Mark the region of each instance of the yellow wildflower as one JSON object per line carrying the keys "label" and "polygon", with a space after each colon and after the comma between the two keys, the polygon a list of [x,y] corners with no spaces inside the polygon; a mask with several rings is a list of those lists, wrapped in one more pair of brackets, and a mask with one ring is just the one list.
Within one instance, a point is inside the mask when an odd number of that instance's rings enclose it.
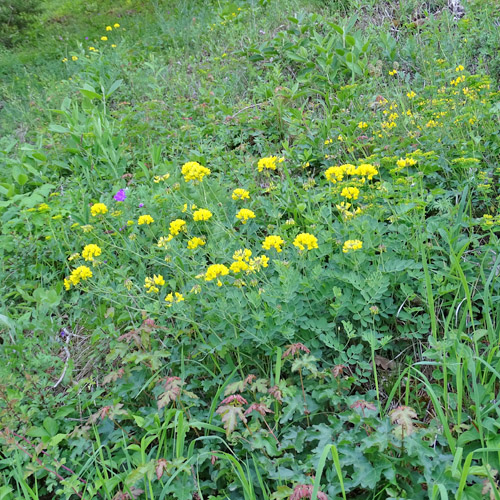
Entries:
{"label": "yellow wildflower", "polygon": [[120,26],[120,24],[116,23],[112,26],[115,28],[119,28]]}
{"label": "yellow wildflower", "polygon": [[106,31],[112,31],[112,27],[110,26],[106,26]]}
{"label": "yellow wildflower", "polygon": [[275,248],[278,253],[282,251],[282,247],[285,243],[283,239],[279,236],[273,235],[269,236],[267,236],[263,242],[262,247],[262,248],[266,250],[270,250],[271,248]]}
{"label": "yellow wildflower", "polygon": [[70,261],[74,260],[80,257],[80,254],[78,253],[74,253],[70,255],[67,260]]}
{"label": "yellow wildflower", "polygon": [[333,183],[340,182],[342,181],[344,177],[345,171],[342,167],[337,166],[333,166],[328,168],[325,172],[325,176],[327,180]]}
{"label": "yellow wildflower", "polygon": [[101,40],[103,41],[107,41],[109,39],[105,36],[101,36]]}
{"label": "yellow wildflower", "polygon": [[98,215],[99,214],[105,214],[109,211],[108,210],[107,206],[103,203],[97,203],[91,206],[91,215],[94,216]]}
{"label": "yellow wildflower", "polygon": [[342,251],[344,252],[342,253],[348,253],[348,252],[357,250],[362,248],[363,243],[359,240],[348,240],[344,242]]}
{"label": "yellow wildflower", "polygon": [[238,188],[234,190],[232,194],[232,199],[235,200],[242,200],[249,199],[249,193],[247,190],[239,188]]}
{"label": "yellow wildflower", "polygon": [[285,159],[283,158],[279,158],[279,159],[275,156],[270,156],[272,157],[267,157],[263,158],[258,161],[258,171],[261,172],[265,169],[272,170],[276,170],[277,166],[277,163],[281,163]]}
{"label": "yellow wildflower", "polygon": [[[226,265],[220,264],[213,264],[208,267],[205,275],[204,276],[205,281],[210,281],[225,275],[229,274],[229,270]],[[217,285],[221,286],[220,280],[219,280]]]}
{"label": "yellow wildflower", "polygon": [[235,251],[232,258],[236,261],[242,261],[249,262],[249,260],[252,255],[252,254],[251,250],[247,249],[241,249],[236,251]]}
{"label": "yellow wildflower", "polygon": [[346,187],[341,191],[341,196],[346,198],[355,200],[358,199],[359,195],[359,189],[355,187]]}
{"label": "yellow wildflower", "polygon": [[412,158],[404,158],[406,159],[400,158],[397,162],[397,166],[401,168],[408,166],[412,166],[416,164],[418,162],[414,159]]}
{"label": "yellow wildflower", "polygon": [[153,277],[146,277],[145,280],[145,286],[147,293],[158,293],[159,291],[159,286],[165,285],[165,281],[162,275],[153,275]]}
{"label": "yellow wildflower", "polygon": [[180,219],[175,219],[177,220],[172,221],[169,226],[170,232],[171,235],[174,236],[178,235],[181,231],[185,230],[186,223],[184,220]]}
{"label": "yellow wildflower", "polygon": [[194,237],[188,241],[187,246],[188,249],[195,249],[199,246],[201,246],[205,245],[206,242],[202,239],[198,237]]}
{"label": "yellow wildflower", "polygon": [[185,300],[182,294],[175,292],[175,297],[174,299],[174,295],[171,291],[165,298],[165,302],[167,302],[167,306],[170,307],[174,302],[177,303],[181,302]]}
{"label": "yellow wildflower", "polygon": [[206,209],[199,209],[193,213],[193,220],[196,221],[204,221],[208,220],[213,216],[212,212]]}
{"label": "yellow wildflower", "polygon": [[318,248],[317,238],[311,234],[307,233],[301,233],[294,239],[293,245],[297,247],[301,250],[303,250],[307,247],[308,251],[313,249]]}
{"label": "yellow wildflower", "polygon": [[363,129],[368,128],[368,124],[365,122],[362,121],[358,123],[358,127],[359,129]]}
{"label": "yellow wildflower", "polygon": [[154,220],[150,215],[146,214],[147,215],[141,215],[138,219],[137,225],[143,225],[145,224],[148,225],[154,222]]}
{"label": "yellow wildflower", "polygon": [[243,208],[236,214],[236,218],[240,220],[242,224],[246,224],[247,221],[256,217],[255,213],[251,210]]}
{"label": "yellow wildflower", "polygon": [[89,244],[84,247],[84,248],[82,252],[82,257],[87,261],[93,261],[95,257],[99,257],[97,256],[101,255],[102,251],[100,247],[94,244]]}
{"label": "yellow wildflower", "polygon": [[184,177],[185,182],[193,181],[197,181],[202,182],[204,176],[208,176],[211,172],[211,170],[201,165],[197,162],[186,162],[182,167],[181,172]]}
{"label": "yellow wildflower", "polygon": [[76,56],[72,56],[72,61],[77,61],[78,59],[78,57]]}
{"label": "yellow wildflower", "polygon": [[78,268],[74,269],[71,273],[69,277],[64,279],[64,285],[67,291],[69,290],[71,285],[75,286],[79,284],[81,280],[86,280],[92,276],[92,271],[86,266],[79,266]]}
{"label": "yellow wildflower", "polygon": [[230,269],[232,272],[236,274],[249,269],[249,265],[245,262],[242,260],[237,260],[231,264]]}

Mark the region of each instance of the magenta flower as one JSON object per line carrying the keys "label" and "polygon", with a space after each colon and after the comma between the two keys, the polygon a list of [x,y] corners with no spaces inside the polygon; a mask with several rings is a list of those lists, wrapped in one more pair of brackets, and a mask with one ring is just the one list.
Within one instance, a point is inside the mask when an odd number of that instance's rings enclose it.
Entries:
{"label": "magenta flower", "polygon": [[140,208],[144,207],[144,203],[140,203],[139,205],[139,209]]}
{"label": "magenta flower", "polygon": [[124,189],[120,189],[114,196],[114,199],[119,202],[123,202],[126,198],[126,194]]}

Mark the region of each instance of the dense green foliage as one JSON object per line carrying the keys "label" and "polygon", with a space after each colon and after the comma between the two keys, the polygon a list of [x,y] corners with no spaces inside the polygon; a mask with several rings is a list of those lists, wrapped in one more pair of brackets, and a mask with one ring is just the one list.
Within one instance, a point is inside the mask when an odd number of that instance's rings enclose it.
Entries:
{"label": "dense green foliage", "polygon": [[46,3],[40,17],[47,29],[27,28],[23,45],[3,54],[0,156],[0,479],[0,498],[211,499],[459,498],[499,498],[500,436],[499,180],[500,138],[498,5],[489,0],[462,1],[464,10],[451,12],[447,1],[381,3],[377,1],[333,2],[299,0],[176,2],[142,4]]}

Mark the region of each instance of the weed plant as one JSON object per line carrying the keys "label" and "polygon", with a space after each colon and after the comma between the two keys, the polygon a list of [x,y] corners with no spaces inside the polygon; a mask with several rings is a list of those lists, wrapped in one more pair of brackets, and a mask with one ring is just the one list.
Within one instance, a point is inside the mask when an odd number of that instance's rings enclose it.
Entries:
{"label": "weed plant", "polygon": [[[305,1],[165,2],[144,5],[46,4],[40,17],[50,26],[45,35],[35,27],[24,32],[24,45],[4,52],[0,152],[0,252],[2,259],[0,294],[0,499],[266,499],[499,499],[500,438],[499,275],[499,102],[498,5],[488,0],[463,2],[463,10],[451,11],[448,2]],[[53,46],[54,22],[61,24],[62,41]]]}

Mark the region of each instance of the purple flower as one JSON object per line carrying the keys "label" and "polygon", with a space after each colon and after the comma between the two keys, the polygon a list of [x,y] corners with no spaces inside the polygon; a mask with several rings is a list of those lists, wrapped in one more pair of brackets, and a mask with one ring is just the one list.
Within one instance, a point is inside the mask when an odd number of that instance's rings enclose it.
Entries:
{"label": "purple flower", "polygon": [[144,203],[140,203],[139,206],[139,208],[142,208],[144,205]]}
{"label": "purple flower", "polygon": [[86,35],[85,40],[88,40],[90,38],[87,36]]}
{"label": "purple flower", "polygon": [[114,196],[114,199],[119,202],[121,202],[125,200],[126,198],[126,194],[124,189],[120,189]]}

